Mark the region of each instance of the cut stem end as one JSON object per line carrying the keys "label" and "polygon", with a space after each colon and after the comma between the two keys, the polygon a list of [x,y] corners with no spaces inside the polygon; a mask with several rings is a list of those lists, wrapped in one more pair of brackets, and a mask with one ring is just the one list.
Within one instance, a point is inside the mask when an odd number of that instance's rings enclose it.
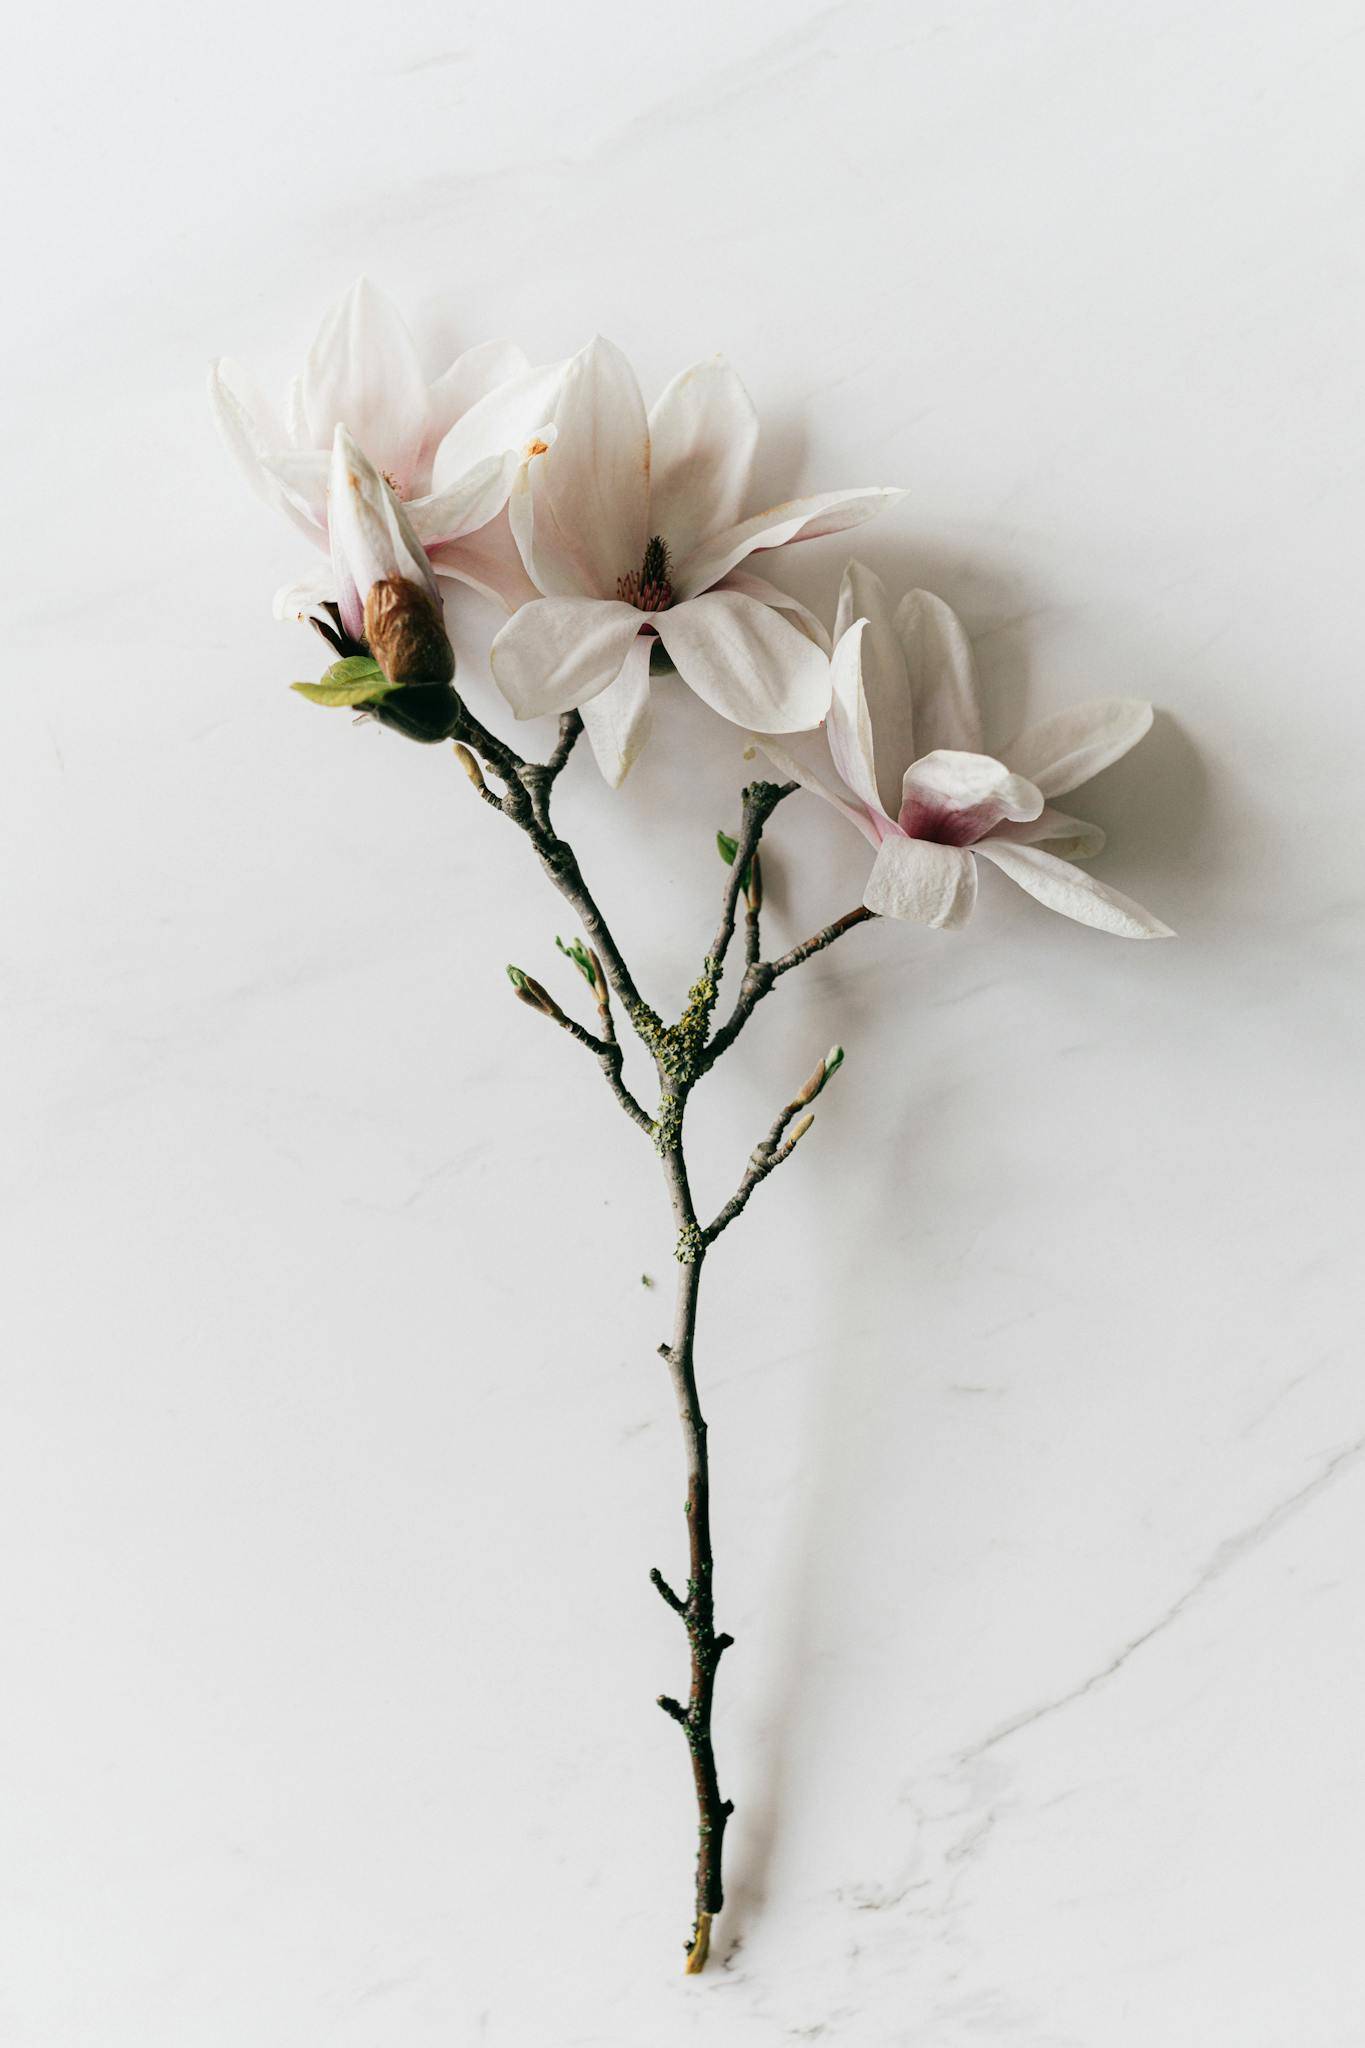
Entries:
{"label": "cut stem end", "polygon": [[713,1916],[707,1912],[701,1912],[698,1916],[693,1941],[688,1950],[683,1974],[700,1974],[705,1968],[709,1953],[711,1923]]}

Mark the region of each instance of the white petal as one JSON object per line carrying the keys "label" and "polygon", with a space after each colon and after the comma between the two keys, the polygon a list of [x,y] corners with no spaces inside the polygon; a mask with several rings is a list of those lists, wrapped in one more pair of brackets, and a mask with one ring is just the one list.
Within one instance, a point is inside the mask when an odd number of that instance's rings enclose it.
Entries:
{"label": "white petal", "polygon": [[486,459],[466,475],[435,494],[412,501],[406,508],[414,531],[425,547],[433,547],[485,526],[504,509],[519,465],[517,456],[511,453]]}
{"label": "white petal", "polygon": [[650,532],[662,535],[674,560],[685,561],[703,539],[738,522],[748,495],[758,434],[758,416],[738,376],[722,356],[716,356],[684,371],[665,389],[648,416],[651,445]]}
{"label": "white petal", "polygon": [[833,768],[824,731],[816,731],[778,736],[752,734],[754,741],[778,771],[829,802],[877,848],[886,832],[886,821],[877,822],[865,806],[855,801]]}
{"label": "white petal", "polygon": [[330,472],[330,454],[323,450],[293,450],[283,449],[262,457],[263,467],[278,487],[281,501],[296,514],[299,522],[316,534],[326,534],[328,520],[327,504]]}
{"label": "white petal", "polygon": [[490,666],[496,682],[519,719],[561,712],[586,703],[616,680],[646,617],[630,605],[587,598],[544,598],[522,606],[499,632],[490,650]]}
{"label": "white petal", "polygon": [[1143,939],[1173,936],[1172,930],[1132,900],[1098,882],[1092,875],[1036,847],[1011,845],[992,839],[981,842],[974,850],[989,859],[1020,886],[1050,908],[1079,922],[1118,936]]}
{"label": "white petal", "polygon": [[421,586],[439,607],[441,595],[425,554],[396,495],[342,425],[335,432],[329,495],[329,532],[339,607],[348,633],[362,634],[364,599],[374,582],[398,576]]}
{"label": "white petal", "polygon": [[325,545],[325,530],[287,496],[267,467],[267,457],[287,446],[284,432],[263,395],[245,371],[225,358],[210,365],[208,396],[221,437],[255,494],[274,509],[280,510],[316,543]]}
{"label": "white petal", "polygon": [[975,862],[966,850],[893,834],[881,846],[862,901],[878,914],[942,929],[957,929],[968,921],[975,905],[977,885]]}
{"label": "white petal", "polygon": [[756,599],[788,614],[808,639],[828,657],[833,650],[830,635],[816,614],[795,598],[766,579],[742,569],[736,569],[729,572],[714,588],[719,591],[733,590]]}
{"label": "white petal", "polygon": [[849,560],[841,583],[835,627],[836,645],[858,618],[867,621],[859,652],[862,686],[870,732],[872,770],[880,803],[890,818],[895,816],[900,806],[902,777],[917,754],[910,683],[890,601],[880,578],[860,561]]}
{"label": "white petal", "polygon": [[833,764],[845,784],[866,808],[891,818],[882,805],[876,777],[873,735],[862,676],[862,651],[868,623],[860,617],[837,639],[831,666],[832,699],[825,726]]}
{"label": "white petal", "polygon": [[538,432],[552,422],[567,366],[560,363],[525,369],[484,396],[451,425],[435,451],[432,473],[433,489],[439,490],[453,483],[487,459],[513,451],[521,454]]}
{"label": "white petal", "polygon": [[273,601],[274,616],[281,621],[304,620],[326,601],[335,601],[336,589],[334,571],[327,564],[283,587],[277,592]]}
{"label": "white petal", "polygon": [[969,640],[958,617],[947,604],[929,592],[914,589],[903,598],[895,614],[895,627],[904,655],[914,709],[917,747],[924,752],[945,749],[976,753],[982,750],[983,731],[975,664]]}
{"label": "white petal", "polygon": [[423,492],[430,488],[431,466],[439,443],[473,406],[512,379],[523,376],[531,368],[522,349],[508,341],[491,341],[464,351],[438,379],[428,387],[426,423],[415,488]]}
{"label": "white petal", "polygon": [[1150,729],[1153,716],[1151,704],[1134,699],[1100,699],[1068,709],[1026,730],[1001,754],[1004,761],[1035,783],[1047,797],[1066,794],[1127,753]]}
{"label": "white petal", "polygon": [[431,566],[438,576],[457,580],[482,593],[510,613],[542,595],[528,577],[505,511],[479,530],[433,548],[430,555]]}
{"label": "white petal", "polygon": [[393,304],[363,276],[326,317],[306,361],[301,396],[310,440],[315,447],[329,448],[337,425],[343,425],[404,496],[409,492],[427,426],[427,386],[410,332]]}
{"label": "white petal", "polygon": [[631,646],[615,681],[580,707],[584,728],[604,778],[613,789],[620,786],[648,738],[652,717],[652,701],[650,685],[650,660],[655,641],[646,635],[639,635]]}
{"label": "white petal", "polygon": [[615,598],[619,579],[641,568],[648,533],[649,441],[644,407],[633,369],[621,351],[599,335],[566,366],[556,408],[557,437],[549,450],[527,463],[514,490],[512,526],[532,580],[549,592]]}
{"label": "white petal", "polygon": [[987,755],[940,749],[913,763],[905,773],[899,823],[911,836],[959,846],[971,845],[1002,822],[1035,819],[1043,809],[1043,798],[1036,786]]}
{"label": "white petal", "polygon": [[1029,821],[1000,823],[988,836],[993,840],[1019,845],[1046,844],[1059,858],[1072,859],[1091,857],[1103,849],[1106,834],[1097,826],[1046,806],[1036,819]]}
{"label": "white petal", "polygon": [[652,615],[650,620],[682,679],[719,715],[759,733],[798,731],[816,726],[830,706],[831,664],[801,631],[768,606],[736,592],[715,592]]}
{"label": "white petal", "polygon": [[906,494],[898,489],[868,488],[824,493],[776,505],[702,541],[692,555],[675,563],[674,592],[686,598],[710,588],[751,553],[843,531],[861,524],[898,501]]}

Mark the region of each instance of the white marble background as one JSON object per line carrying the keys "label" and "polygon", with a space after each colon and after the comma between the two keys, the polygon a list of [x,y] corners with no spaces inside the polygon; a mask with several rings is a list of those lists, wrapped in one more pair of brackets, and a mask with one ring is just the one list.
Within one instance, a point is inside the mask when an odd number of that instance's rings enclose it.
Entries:
{"label": "white marble background", "polygon": [[[1357,2048],[1364,2040],[1365,1380],[1358,1346],[1362,451],[1365,5],[1041,0],[371,8],[257,0],[219,11],[146,3],[26,14],[6,92],[4,1026],[0,2036],[8,2048],[658,2048],[826,2040],[874,2048]],[[679,1444],[660,1365],[671,1235],[651,1159],[572,1046],[509,1001],[504,960],[553,975],[560,913],[529,860],[444,759],[292,699],[317,650],[267,608],[300,556],[221,457],[203,401],[206,360],[227,350],[283,384],[326,304],[363,268],[408,305],[429,357],[505,332],[545,358],[602,329],[633,352],[651,391],[684,362],[723,347],[757,397],[772,492],[884,480],[912,493],[864,550],[889,578],[944,593],[977,635],[996,725],[1095,692],[1151,695],[1160,724],[1081,806],[1112,833],[1099,870],[1178,926],[1176,944],[1129,946],[1054,919],[992,874],[966,933],[860,932],[772,1001],[701,1104],[698,1176],[719,1200],[786,1090],[836,1036],[850,1056],[809,1140],[714,1258],[701,1335],[717,1466],[723,1778],[737,1802],[719,1969],[681,1978],[692,1836],[682,1743],[651,1697],[682,1678],[682,1641],[644,1574],[681,1563]],[[616,801],[577,762],[563,800],[649,986],[676,1002],[709,931],[720,872],[709,842],[745,772],[732,735],[673,694],[659,743]],[[862,846],[806,799],[775,830],[773,930],[788,942],[855,899]],[[832,605],[840,543],[791,559],[792,588]]]}

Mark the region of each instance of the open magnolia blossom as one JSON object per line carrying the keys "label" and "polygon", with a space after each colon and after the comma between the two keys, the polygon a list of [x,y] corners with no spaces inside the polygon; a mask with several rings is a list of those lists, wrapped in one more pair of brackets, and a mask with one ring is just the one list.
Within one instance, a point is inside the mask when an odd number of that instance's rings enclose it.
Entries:
{"label": "open magnolia blossom", "polygon": [[756,739],[775,765],[842,811],[877,850],[863,902],[877,914],[952,930],[970,918],[977,894],[977,857],[984,857],[1049,908],[1096,928],[1133,939],[1171,936],[1169,926],[1073,864],[1073,859],[1098,853],[1105,840],[1100,829],[1054,808],[1051,799],[1069,792],[1127,753],[1151,728],[1151,705],[1132,699],[1102,699],[1061,712],[1022,733],[996,758],[982,752],[982,724],[974,660],[962,623],[945,603],[925,591],[911,591],[894,609],[878,576],[857,561],[849,563],[841,586],[832,669],[833,697],[823,736]]}
{"label": "open magnolia blossom", "polygon": [[606,780],[618,786],[646,741],[650,717],[650,657],[659,643],[679,675],[711,708],[730,720],[764,734],[814,727],[831,701],[827,641],[817,621],[797,602],[740,566],[752,554],[857,526],[904,494],[884,487],[826,492],[745,516],[758,432],[755,410],[736,374],[720,356],[682,372],[647,414],[634,371],[620,350],[599,337],[568,364],[554,414],[559,432],[521,464],[508,506],[511,529],[538,597],[519,608],[492,645],[492,674],[519,719],[578,708]]}
{"label": "open magnolia blossom", "polygon": [[[319,547],[330,552],[328,484],[335,432],[344,426],[404,504],[411,529],[443,574],[471,583],[510,608],[534,595],[501,514],[528,446],[547,445],[563,364],[532,368],[517,346],[496,340],[466,351],[432,384],[425,379],[411,334],[392,302],[362,277],[329,313],[291,387],[282,419],[243,368],[223,358],[210,368],[210,398],[222,436],[258,495],[285,515]],[[292,618],[338,595],[329,571],[322,568],[279,591],[276,614]]]}

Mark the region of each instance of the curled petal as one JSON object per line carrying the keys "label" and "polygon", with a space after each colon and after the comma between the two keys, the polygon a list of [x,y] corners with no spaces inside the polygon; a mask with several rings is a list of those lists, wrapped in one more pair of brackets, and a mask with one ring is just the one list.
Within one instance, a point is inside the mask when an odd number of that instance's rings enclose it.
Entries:
{"label": "curled petal", "polygon": [[861,617],[838,637],[831,665],[832,698],[825,728],[832,761],[843,782],[862,806],[891,822],[881,803],[876,777],[872,728],[863,682],[862,651],[869,623]]}
{"label": "curled petal", "polygon": [[1035,783],[1046,797],[1064,794],[1090,779],[1129,751],[1150,729],[1153,716],[1151,704],[1135,699],[1100,699],[1065,710],[1022,732],[1001,756],[1014,769]]}
{"label": "curled petal", "polygon": [[[911,690],[892,607],[881,579],[862,563],[851,559],[845,570],[839,594],[835,628],[836,644],[841,643],[855,619],[865,621],[858,657],[869,739],[867,761],[878,801],[889,817],[894,817],[900,806],[902,777],[916,755]],[[835,703],[840,703],[840,689],[836,680]]]}
{"label": "curled petal", "polygon": [[644,615],[629,605],[586,598],[544,598],[522,606],[499,632],[490,651],[491,672],[518,719],[561,712],[585,704],[616,680],[645,622]]}
{"label": "curled petal", "polygon": [[1142,939],[1174,936],[1171,929],[1135,902],[1096,880],[1091,874],[1035,846],[1010,845],[992,838],[979,844],[974,851],[989,859],[1015,882],[1049,908],[1082,923],[1118,936]]}
{"label": "curled petal", "polygon": [[324,603],[335,599],[335,577],[329,563],[283,587],[277,592],[273,601],[274,616],[281,621],[304,620]]}
{"label": "curled petal", "polygon": [[1001,823],[1034,819],[1043,811],[1043,799],[1037,787],[987,755],[941,749],[912,764],[904,778],[899,825],[913,837],[955,846],[969,846]]}
{"label": "curled petal", "polygon": [[917,590],[909,592],[896,609],[895,628],[903,651],[914,707],[917,746],[926,752],[944,749],[980,753],[983,735],[976,671],[970,643],[958,617],[945,602],[928,592]]}
{"label": "curled petal", "polygon": [[650,616],[650,621],[682,679],[714,710],[731,721],[759,733],[783,733],[816,727],[830,706],[831,664],[800,630],[767,605],[735,592],[712,592]]}
{"label": "curled petal", "polygon": [[898,489],[864,488],[819,494],[774,506],[703,540],[690,556],[675,562],[674,589],[679,597],[690,597],[712,587],[751,553],[843,531],[861,524],[900,500],[906,494]]}
{"label": "curled petal", "polygon": [[884,840],[863,897],[864,905],[878,914],[942,929],[957,929],[969,920],[976,902],[977,878],[973,855],[964,849],[910,838],[894,832]]}
{"label": "curled petal", "polygon": [[652,701],[650,685],[650,660],[655,641],[642,633],[631,645],[616,680],[581,706],[583,725],[602,775],[613,789],[620,786],[646,742],[652,721]]}
{"label": "curled petal", "polygon": [[268,403],[245,371],[226,358],[212,363],[209,375],[209,400],[220,435],[254,493],[273,509],[280,510],[316,544],[324,544],[324,529],[285,492],[270,467],[269,458],[287,447],[285,434]]}
{"label": "curled petal", "polygon": [[1071,859],[1091,857],[1101,851],[1105,843],[1105,833],[1098,826],[1046,806],[1035,819],[1028,821],[1006,822],[996,826],[988,836],[992,840],[1018,845],[1045,845],[1060,858]]}
{"label": "curled petal", "polygon": [[749,489],[758,435],[758,418],[742,382],[722,356],[685,369],[664,391],[648,415],[651,446],[650,531],[664,535],[676,560],[685,560],[705,537],[737,523]]}

